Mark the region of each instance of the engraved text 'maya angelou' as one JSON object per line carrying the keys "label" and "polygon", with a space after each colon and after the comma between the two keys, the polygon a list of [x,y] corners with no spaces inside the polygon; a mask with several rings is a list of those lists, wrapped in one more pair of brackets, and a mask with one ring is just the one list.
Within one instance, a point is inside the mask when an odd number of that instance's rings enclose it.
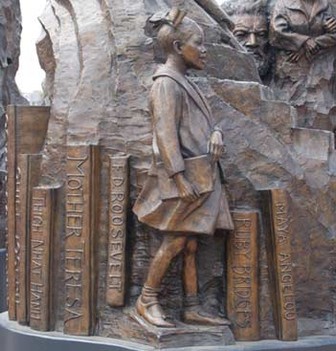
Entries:
{"label": "engraved text 'maya angelou'", "polygon": [[281,300],[282,316],[288,321],[296,321],[296,311],[294,289],[294,282],[292,268],[292,260],[290,246],[290,242],[291,238],[289,230],[289,223],[287,203],[280,200],[274,204],[275,212],[275,229],[277,244],[279,248],[277,255],[278,267],[279,285]]}
{"label": "engraved text 'maya angelou'", "polygon": [[272,289],[273,305],[277,335],[280,340],[291,341],[297,340],[297,320],[295,298],[295,293],[293,267],[291,248],[292,233],[289,214],[289,206],[287,192],[283,189],[272,189],[262,191],[263,199],[263,215],[265,226],[267,241],[267,250],[269,265],[271,288]]}

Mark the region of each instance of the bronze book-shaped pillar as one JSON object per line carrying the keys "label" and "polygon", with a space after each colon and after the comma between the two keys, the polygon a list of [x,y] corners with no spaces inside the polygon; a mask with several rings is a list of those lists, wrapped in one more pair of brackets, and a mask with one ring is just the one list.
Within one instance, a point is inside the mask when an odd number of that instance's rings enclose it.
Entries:
{"label": "bronze book-shaped pillar", "polygon": [[52,328],[51,323],[51,315],[54,311],[52,309],[52,292],[53,278],[52,274],[53,256],[54,230],[55,207],[57,189],[50,187],[42,186],[33,188],[31,211],[31,223],[30,264],[30,327],[37,330],[44,331],[48,331]]}
{"label": "bronze book-shaped pillar", "polygon": [[100,175],[99,168],[99,147],[90,145],[75,145],[67,147],[66,186],[65,251],[65,302],[64,325],[64,332],[68,334],[79,335],[92,335],[96,318],[95,313],[96,307],[96,272],[95,247],[98,233],[97,228],[98,200],[99,196],[98,181]]}
{"label": "bronze book-shaped pillar", "polygon": [[227,254],[228,252],[227,287],[228,294],[227,301],[228,316],[231,321],[234,334],[236,340],[245,341],[260,340],[259,309],[258,255],[258,212],[254,211],[233,211],[232,213],[235,229],[228,237]]}
{"label": "bronze book-shaped pillar", "polygon": [[296,341],[298,336],[297,325],[297,319],[295,297],[294,277],[291,244],[293,234],[291,229],[289,213],[289,206],[287,192],[283,189],[270,189],[261,191],[263,199],[263,215],[264,227],[266,232],[267,250],[269,265],[271,288],[273,299],[273,310],[277,335],[280,340],[289,341]]}
{"label": "bronze book-shaped pillar", "polygon": [[30,254],[31,236],[29,222],[33,187],[37,185],[40,177],[40,167],[42,156],[40,155],[28,155],[20,154],[18,157],[18,168],[16,188],[16,211],[15,215],[16,219],[16,232],[15,236],[16,250],[16,266],[18,277],[16,281],[16,297],[17,321],[22,324],[29,324],[29,304],[30,298],[29,294],[30,264]]}
{"label": "bronze book-shaped pillar", "polygon": [[[27,242],[20,233],[23,229],[26,233],[26,223],[25,219],[29,214],[25,205],[21,206],[22,200],[26,204],[30,204],[32,186],[37,184],[39,168],[39,154],[43,147],[47,130],[50,113],[50,107],[8,106],[8,112],[7,135],[7,160],[8,180],[7,184],[8,232],[7,248],[8,254],[8,264],[7,268],[8,274],[8,308],[9,318],[13,320],[17,319],[22,323],[26,323],[28,311],[26,293],[27,286],[23,287],[23,281],[27,275],[25,271],[28,260],[29,249],[26,245]],[[18,294],[20,287],[23,293]],[[24,242],[24,247],[20,246]],[[21,307],[18,309],[18,303]]]}
{"label": "bronze book-shaped pillar", "polygon": [[125,301],[126,259],[127,216],[129,196],[129,183],[128,156],[120,156],[118,157],[110,157],[110,172],[109,207],[109,228],[108,251],[108,269],[106,287],[106,300],[109,305],[113,307],[119,307],[124,305]]}

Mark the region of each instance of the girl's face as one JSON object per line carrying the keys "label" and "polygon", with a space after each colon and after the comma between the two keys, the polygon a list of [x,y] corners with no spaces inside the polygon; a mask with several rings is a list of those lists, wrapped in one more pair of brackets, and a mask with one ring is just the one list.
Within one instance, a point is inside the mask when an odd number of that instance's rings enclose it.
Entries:
{"label": "girl's face", "polygon": [[182,56],[187,67],[187,68],[191,68],[199,70],[203,70],[205,66],[206,60],[206,49],[204,45],[204,34],[200,29],[196,28],[196,30],[193,30],[193,33],[186,42],[182,43],[180,47],[180,53]]}

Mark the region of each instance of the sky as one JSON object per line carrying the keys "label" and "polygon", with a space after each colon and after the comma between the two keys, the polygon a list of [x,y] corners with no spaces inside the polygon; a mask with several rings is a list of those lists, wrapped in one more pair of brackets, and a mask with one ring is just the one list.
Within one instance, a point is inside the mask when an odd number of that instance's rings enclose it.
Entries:
{"label": "sky", "polygon": [[[40,67],[36,52],[35,44],[41,33],[41,26],[38,20],[38,16],[42,14],[44,8],[47,0],[21,0],[22,23],[23,29],[21,39],[21,50],[19,70],[16,77],[16,81],[21,92],[24,93],[29,93],[35,91],[41,91],[42,89],[41,84],[45,76],[44,72]],[[215,0],[219,3],[221,3],[225,0]]]}
{"label": "sky", "polygon": [[36,52],[35,44],[41,33],[41,26],[37,18],[42,13],[46,3],[46,0],[21,0],[22,25],[23,27],[21,38],[21,50],[19,70],[16,77],[16,81],[22,93],[28,93],[37,90],[42,91],[41,84],[45,76],[44,72],[40,67]]}

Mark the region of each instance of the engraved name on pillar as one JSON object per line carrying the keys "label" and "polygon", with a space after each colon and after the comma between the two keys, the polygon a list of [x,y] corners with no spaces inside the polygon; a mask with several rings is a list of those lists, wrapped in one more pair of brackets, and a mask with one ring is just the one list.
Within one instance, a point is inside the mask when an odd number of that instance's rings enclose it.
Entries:
{"label": "engraved name on pillar", "polygon": [[279,248],[277,255],[277,259],[279,268],[278,275],[279,275],[282,315],[288,321],[296,321],[296,309],[294,289],[293,266],[291,254],[291,245],[290,225],[289,221],[287,201],[280,200],[274,204],[275,212],[275,229],[277,244]]}
{"label": "engraved name on pillar", "polygon": [[128,163],[128,156],[122,156],[120,157],[110,157],[110,171],[109,216],[108,260],[106,297],[107,303],[111,306],[116,307],[123,306],[125,301],[125,278],[126,270],[125,265],[126,261],[125,254],[126,256],[127,215],[129,194]]}
{"label": "engraved name on pillar", "polygon": [[258,213],[254,211],[236,211],[232,212],[235,228],[231,234],[228,241],[228,314],[229,318],[233,323],[233,329],[236,339],[248,341],[260,339],[258,288],[258,261],[257,238],[257,219]]}
{"label": "engraved name on pillar", "polygon": [[54,204],[55,200],[55,189],[51,188],[37,187],[33,188],[31,215],[31,247],[30,282],[30,326],[34,329],[43,331],[47,331],[51,329],[50,321],[51,319],[51,302],[52,296],[51,292],[52,278],[52,264],[53,258],[51,245],[52,246],[54,230],[53,226],[54,222],[53,218],[55,208]]}
{"label": "engraved name on pillar", "polygon": [[65,333],[77,335],[91,335],[94,326],[95,316],[95,262],[94,258],[95,244],[94,236],[96,233],[96,215],[97,209],[96,198],[99,194],[97,190],[97,180],[99,176],[98,165],[97,161],[98,157],[98,148],[93,146],[68,146],[67,161],[66,198],[65,239],[65,292],[66,296],[65,303],[64,329]]}
{"label": "engraved name on pillar", "polygon": [[16,202],[15,206],[16,210],[16,231],[18,274],[18,296],[16,301],[17,303],[17,319],[20,324],[29,324],[30,290],[30,246],[31,236],[29,222],[33,187],[37,185],[39,180],[40,170],[41,155],[35,154],[20,154],[17,156],[18,168],[21,170],[17,172],[19,177],[16,186]]}
{"label": "engraved name on pillar", "polygon": [[273,299],[273,307],[275,318],[275,324],[277,335],[280,340],[291,341],[297,340],[297,321],[293,267],[291,248],[292,231],[291,230],[287,192],[283,189],[271,189],[262,191],[263,199],[263,217],[265,225],[267,244],[267,249],[269,265],[270,280]]}

